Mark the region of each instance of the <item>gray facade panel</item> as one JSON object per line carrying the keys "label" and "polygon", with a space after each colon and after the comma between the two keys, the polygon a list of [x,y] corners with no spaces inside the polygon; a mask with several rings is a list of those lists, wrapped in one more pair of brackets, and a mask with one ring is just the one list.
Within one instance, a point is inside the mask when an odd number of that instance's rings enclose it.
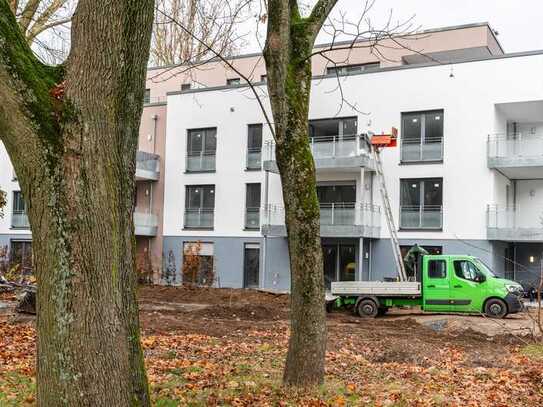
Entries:
{"label": "gray facade panel", "polygon": [[266,246],[266,261],[264,280],[262,284],[263,288],[280,291],[290,291],[290,271],[287,239],[282,237],[266,238],[265,248]]}
{"label": "gray facade panel", "polygon": [[172,284],[177,285],[182,283],[181,273],[183,262],[183,246],[185,242],[194,242],[199,241],[203,243],[213,243],[216,286],[221,287],[242,288],[244,281],[244,245],[247,243],[260,243],[260,272],[262,280],[263,261],[262,263],[263,255],[262,238],[222,237],[186,236],[179,237],[165,236],[163,242],[163,268],[161,282],[166,279],[165,273],[175,274],[175,278],[169,278]]}

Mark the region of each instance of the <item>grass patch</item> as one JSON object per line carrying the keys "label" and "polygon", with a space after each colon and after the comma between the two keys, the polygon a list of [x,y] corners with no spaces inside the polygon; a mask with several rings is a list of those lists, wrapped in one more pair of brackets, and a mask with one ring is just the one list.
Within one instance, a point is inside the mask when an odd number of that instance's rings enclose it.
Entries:
{"label": "grass patch", "polygon": [[543,359],[543,344],[531,344],[526,346],[521,349],[521,353],[529,357],[541,359]]}

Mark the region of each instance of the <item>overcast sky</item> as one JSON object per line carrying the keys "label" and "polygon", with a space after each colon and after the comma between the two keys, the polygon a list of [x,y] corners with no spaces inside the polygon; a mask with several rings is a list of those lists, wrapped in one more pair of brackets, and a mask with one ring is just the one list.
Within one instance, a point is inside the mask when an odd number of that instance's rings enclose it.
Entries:
{"label": "overcast sky", "polygon": [[[492,28],[498,31],[498,39],[506,52],[514,52],[530,50],[543,50],[543,1],[539,0],[377,0],[370,14],[374,22],[383,21],[392,8],[395,20],[404,21],[414,15],[414,23],[424,29],[480,22],[489,22]],[[336,6],[335,12],[343,11],[354,20],[360,14],[365,0],[339,0]]]}

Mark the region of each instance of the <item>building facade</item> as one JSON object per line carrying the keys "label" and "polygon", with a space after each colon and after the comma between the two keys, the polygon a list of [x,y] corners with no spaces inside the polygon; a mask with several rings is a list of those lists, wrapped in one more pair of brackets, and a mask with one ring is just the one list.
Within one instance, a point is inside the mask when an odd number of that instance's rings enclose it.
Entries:
{"label": "building facade", "polygon": [[[477,255],[498,274],[532,285],[538,277],[543,245],[543,109],[543,52],[505,54],[487,23],[430,30],[407,40],[405,48],[388,48],[386,58],[377,59],[367,48],[329,52],[342,65],[328,67],[322,57],[315,57],[308,132],[317,170],[317,191],[321,207],[321,232],[326,283],[339,280],[378,280],[395,278],[394,262],[375,173],[375,165],[367,146],[367,133],[389,132],[392,126],[399,129],[399,147],[382,151],[384,172],[400,241],[404,251],[416,242],[434,253]],[[134,221],[138,252],[150,258],[156,282],[170,284],[182,283],[189,258],[198,258],[197,280],[211,278],[220,287],[255,287],[287,291],[290,285],[288,253],[280,177],[277,170],[273,138],[250,88],[232,71],[216,60],[203,69],[187,71],[178,67],[149,69],[146,98],[140,131]],[[7,216],[0,220],[0,243],[24,252],[32,239],[24,219],[24,202],[17,194],[17,185],[5,151],[0,147],[0,187],[8,192]],[[266,110],[270,112],[263,61],[259,54],[233,58],[231,64],[252,78]],[[348,103],[342,103],[339,87]]]}

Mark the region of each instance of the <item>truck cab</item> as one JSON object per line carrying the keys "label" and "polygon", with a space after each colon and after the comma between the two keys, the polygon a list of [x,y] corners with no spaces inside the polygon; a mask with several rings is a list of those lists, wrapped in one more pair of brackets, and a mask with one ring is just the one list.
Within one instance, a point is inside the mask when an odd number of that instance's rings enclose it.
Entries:
{"label": "truck cab", "polygon": [[491,317],[502,318],[509,313],[516,313],[522,309],[520,298],[522,294],[522,286],[514,281],[499,278],[479,259],[473,256],[455,255],[424,255],[422,259],[421,287],[422,295],[422,309],[431,312],[452,312],[483,313]]}
{"label": "truck cab", "polygon": [[419,306],[424,312],[484,314],[493,318],[502,318],[511,313],[519,312],[522,308],[521,300],[523,289],[519,283],[498,277],[478,258],[465,255],[421,255],[416,261],[416,271],[417,281],[377,282],[333,282],[331,293],[337,306],[352,306],[359,315],[365,317],[373,317],[384,314],[390,307],[405,306]]}

